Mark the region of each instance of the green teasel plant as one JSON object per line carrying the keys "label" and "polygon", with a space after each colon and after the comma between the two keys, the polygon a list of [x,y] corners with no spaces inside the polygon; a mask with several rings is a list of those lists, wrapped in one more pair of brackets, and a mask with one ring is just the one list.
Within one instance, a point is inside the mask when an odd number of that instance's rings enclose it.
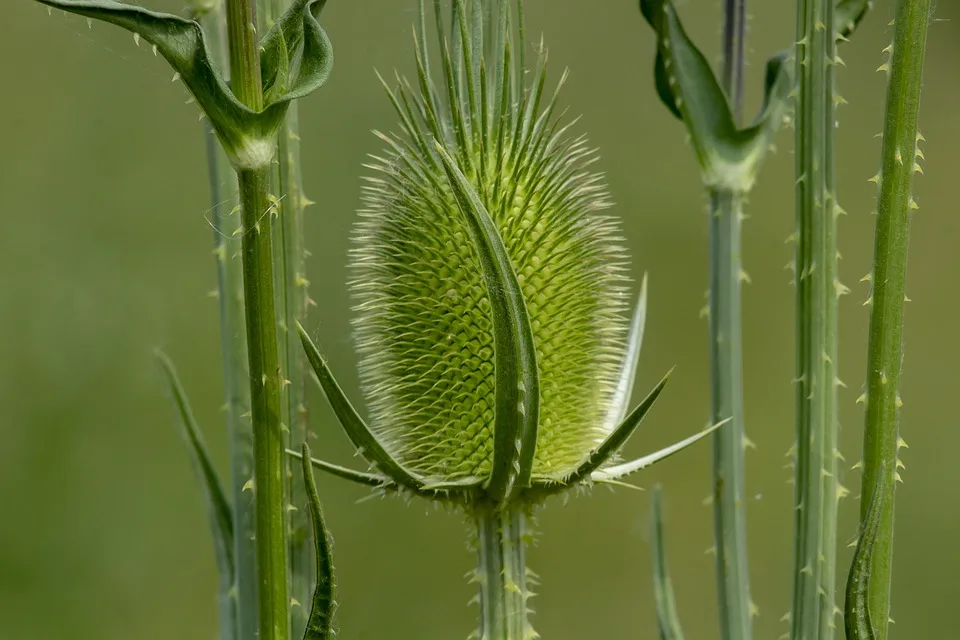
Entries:
{"label": "green teasel plant", "polygon": [[531,65],[527,61],[523,4],[453,0],[449,12],[433,3],[441,61],[432,61],[427,42],[427,7],[420,1],[415,43],[417,79],[383,85],[400,121],[400,134],[377,134],[387,148],[372,161],[351,257],[357,349],[369,420],[364,420],[345,394],[306,329],[300,334],[318,382],[352,443],[373,468],[354,471],[319,459],[313,462],[326,472],[381,490],[447,502],[464,511],[474,525],[478,559],[480,623],[476,636],[485,640],[519,640],[536,636],[528,619],[532,581],[525,557],[533,513],[549,496],[595,484],[621,484],[629,475],[685,448],[716,429],[716,425],[660,451],[629,462],[618,461],[620,451],[664,389],[666,377],[631,411],[629,405],[646,318],[646,288],[642,288],[629,322],[625,255],[601,177],[590,170],[595,153],[557,113],[557,93],[546,93],[547,55],[542,43]]}
{"label": "green teasel plant", "polygon": [[[867,389],[857,402],[868,402],[864,442],[863,493],[872,497],[861,501],[861,530],[847,581],[844,611],[835,603],[838,501],[849,492],[839,481],[837,388],[844,386],[837,374],[837,311],[839,298],[850,291],[838,278],[837,218],[845,213],[838,202],[835,175],[834,131],[837,107],[846,102],[836,91],[834,73],[841,62],[836,45],[847,40],[873,3],[863,0],[799,0],[797,4],[797,39],[792,48],[767,62],[764,108],[751,126],[741,129],[737,123],[742,91],[745,1],[725,2],[723,84],[685,33],[670,0],[640,0],[641,12],[658,37],[654,83],[665,106],[686,125],[711,202],[711,282],[709,307],[714,417],[729,415],[734,419],[714,435],[714,503],[721,638],[750,638],[750,616],[757,610],[750,599],[743,518],[743,447],[749,443],[742,430],[739,354],[739,280],[747,279],[739,266],[739,200],[750,190],[761,159],[790,101],[795,128],[797,229],[789,239],[797,245],[793,267],[797,299],[797,440],[789,453],[795,470],[795,528],[793,608],[783,619],[791,626],[784,638],[834,638],[837,614],[843,613],[847,640],[885,637],[889,606],[893,494],[902,467],[896,452],[905,445],[897,430],[898,393],[908,218],[917,205],[910,195],[912,173],[921,172],[917,111],[930,3],[898,1],[895,43],[885,50],[891,59],[879,69],[890,73],[884,135],[883,170],[873,179],[880,187],[874,272],[865,277],[876,289],[866,303],[872,306]],[[659,493],[654,499],[654,580],[660,638],[683,638],[664,556]],[[883,272],[881,287],[875,285],[875,272]],[[883,291],[883,303],[875,304],[876,290]]]}

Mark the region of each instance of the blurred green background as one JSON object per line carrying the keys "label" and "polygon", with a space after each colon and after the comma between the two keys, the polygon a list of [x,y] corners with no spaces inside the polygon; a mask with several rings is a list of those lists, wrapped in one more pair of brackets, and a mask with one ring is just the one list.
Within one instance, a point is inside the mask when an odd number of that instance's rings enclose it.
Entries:
{"label": "blurred green background", "polygon": [[[215,287],[203,140],[197,112],[163,63],[121,31],[22,2],[3,2],[0,75],[3,79],[0,270],[0,640],[214,638],[215,568],[202,503],[150,350],[161,345],[175,358],[218,462],[226,467],[217,308],[207,293]],[[707,225],[695,164],[681,127],[658,102],[652,88],[653,38],[632,1],[528,0],[531,40],[542,31],[550,48],[554,80],[566,65],[573,72],[563,98],[598,148],[632,252],[634,276],[651,273],[651,305],[637,391],[646,391],[670,365],[678,366],[669,388],[629,449],[639,455],[702,428],[707,414],[706,325],[698,317],[706,285]],[[898,498],[893,633],[896,638],[954,638],[960,523],[960,423],[949,399],[960,381],[960,334],[957,330],[960,222],[949,185],[960,162],[959,6],[941,1],[931,32],[921,114],[927,175],[919,177],[909,272],[902,433],[910,445]],[[365,155],[380,149],[369,129],[390,129],[396,120],[372,70],[411,72],[413,0],[332,1],[322,17],[336,48],[336,68],[328,85],[300,105],[307,193],[321,204],[308,210],[311,294],[318,302],[309,319],[351,395],[357,396],[344,268]],[[790,597],[792,491],[784,455],[793,441],[793,290],[783,266],[792,259],[793,163],[791,134],[783,133],[749,205],[744,241],[746,266],[752,278],[744,297],[747,426],[759,450],[748,454],[749,534],[758,639],[778,638]],[[365,491],[322,477],[321,491],[336,544],[342,638],[464,639],[476,625],[465,573],[473,566],[461,517],[418,502],[364,501]],[[604,490],[544,509],[530,564],[542,577],[534,624],[547,640],[655,637],[650,579],[648,494]],[[866,181],[877,170],[884,89],[880,51],[890,41],[891,0],[882,0],[843,53],[838,85],[850,104],[839,111],[839,179],[842,204],[851,215],[841,220],[842,276],[854,291],[841,304],[842,449],[851,465],[858,457],[863,411],[855,404],[865,371],[867,285],[857,283],[872,261],[874,187]],[[701,445],[638,478],[644,486],[665,482],[670,560],[688,638],[716,638],[711,512],[701,504],[708,491],[709,446]],[[749,107],[758,106],[762,60],[793,40],[793,2],[751,3]],[[716,0],[683,0],[680,7],[696,39],[710,52],[718,50],[720,9]],[[312,418],[323,456],[349,464],[352,452],[316,393]],[[856,500],[841,503],[843,542],[855,535]],[[185,0],[154,0],[150,7],[180,12]],[[845,470],[844,481],[858,494],[858,473]]]}

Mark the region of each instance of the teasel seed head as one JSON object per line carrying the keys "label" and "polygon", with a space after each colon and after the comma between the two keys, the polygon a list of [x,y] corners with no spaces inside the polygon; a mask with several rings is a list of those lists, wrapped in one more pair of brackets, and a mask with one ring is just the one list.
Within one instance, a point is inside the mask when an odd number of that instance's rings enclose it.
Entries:
{"label": "teasel seed head", "polygon": [[349,405],[315,346],[300,330],[320,382],[351,437],[378,472],[364,475],[317,461],[330,472],[372,485],[406,489],[433,497],[438,493],[465,502],[531,501],[586,481],[613,482],[691,444],[712,429],[632,463],[609,466],[664,387],[666,377],[629,416],[625,408],[633,382],[646,313],[645,287],[630,322],[627,255],[603,177],[592,168],[597,154],[557,111],[560,82],[549,96],[546,91],[546,51],[541,43],[531,69],[526,64],[522,1],[518,2],[516,34],[509,0],[453,0],[449,24],[439,2],[435,2],[441,61],[433,68],[425,40],[424,10],[416,36],[417,86],[398,77],[395,87],[383,82],[400,121],[398,134],[376,133],[386,148],[371,161],[350,255],[351,291],[356,303],[354,324],[362,387],[369,411],[369,427]]}

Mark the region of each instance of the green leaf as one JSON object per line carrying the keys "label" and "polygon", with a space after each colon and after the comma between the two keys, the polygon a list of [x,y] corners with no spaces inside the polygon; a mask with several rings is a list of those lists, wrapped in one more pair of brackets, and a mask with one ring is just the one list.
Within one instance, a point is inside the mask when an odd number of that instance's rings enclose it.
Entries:
{"label": "green leaf", "polygon": [[494,337],[495,381],[494,451],[492,469],[487,488],[489,495],[500,505],[529,485],[536,448],[539,414],[539,378],[533,334],[523,295],[506,248],[496,226],[474,189],[441,144],[437,141],[436,150],[442,161],[462,214],[466,219],[481,266],[482,274],[490,301]]}
{"label": "green leaf", "polygon": [[685,33],[672,0],[640,0],[640,8],[644,17],[657,34],[658,46],[654,72],[655,84],[660,98],[672,113],[683,121],[688,131],[701,168],[702,177],[707,187],[731,189],[740,192],[749,191],[755,180],[759,165],[768,150],[772,137],[780,127],[787,107],[792,82],[788,65],[784,64],[786,54],[777,55],[768,62],[764,106],[752,125],[745,129],[738,128],[726,96],[706,58]]}
{"label": "green leaf", "polygon": [[325,83],[332,69],[333,59],[332,45],[317,19],[328,0],[295,0],[261,40],[261,71],[273,80],[269,85],[264,82],[265,102],[268,107],[279,104],[286,105],[291,101],[307,96]]}
{"label": "green leaf", "polygon": [[588,478],[602,466],[607,463],[617,454],[637,428],[654,404],[665,387],[672,370],[661,379],[657,385],[647,396],[623,421],[619,426],[608,435],[605,439],[580,465],[572,474],[558,479],[541,479],[539,484],[541,488],[553,487],[558,490],[574,485]]}
{"label": "green leaf", "polygon": [[[329,474],[361,485],[375,488],[394,489],[399,488],[391,478],[381,475],[357,471],[318,459],[312,457],[311,462],[313,466]],[[287,454],[302,460],[302,453],[290,449],[286,449]]]}
{"label": "green leaf", "polygon": [[315,540],[316,582],[311,609],[304,632],[303,640],[328,640],[334,636],[331,628],[334,606],[334,570],[332,558],[330,538],[323,517],[321,505],[313,474],[309,446],[303,442],[301,452],[302,470],[305,486],[307,490]]}
{"label": "green leaf", "polygon": [[857,27],[873,4],[872,0],[839,0],[836,4],[834,17],[835,25],[837,26],[840,39],[845,39],[849,37]]}
{"label": "green leaf", "polygon": [[728,418],[709,427],[700,432],[653,453],[622,464],[593,472],[589,478],[594,482],[614,483],[631,474],[646,468],[689,447],[713,432],[731,420]]}
{"label": "green leaf", "polygon": [[[155,356],[165,377],[180,420],[181,433],[187,445],[197,478],[203,491],[208,518],[213,537],[219,577],[219,602],[222,610],[221,623],[226,624],[235,619],[234,602],[230,592],[234,586],[235,574],[233,514],[225,493],[173,364],[166,354],[157,349]],[[236,636],[235,631],[223,630],[222,637],[232,638]]]}
{"label": "green leaf", "polygon": [[647,300],[647,275],[643,276],[641,289],[631,322],[627,339],[627,344],[622,363],[620,375],[617,386],[604,422],[604,431],[611,432],[623,421],[627,414],[632,391],[635,381],[643,338],[646,318]]}
{"label": "green leaf", "polygon": [[264,78],[270,79],[268,98],[263,111],[254,111],[246,106],[232,93],[208,48],[202,29],[198,23],[175,15],[157,12],[111,0],[36,0],[42,4],[86,17],[110,23],[130,31],[150,44],[171,65],[208,118],[234,167],[238,169],[263,167],[269,164],[274,154],[275,140],[290,101],[307,95],[325,82],[332,66],[332,46],[316,19],[326,0],[296,0],[267,34],[262,43],[263,52],[262,71]]}
{"label": "green leaf", "polygon": [[298,330],[307,358],[315,373],[318,382],[342,426],[353,444],[363,456],[377,467],[379,471],[387,476],[399,485],[417,492],[424,486],[425,482],[406,469],[392,458],[382,443],[356,411],[337,382],[323,357],[300,323],[297,322]]}
{"label": "green leaf", "polygon": [[675,601],[674,593],[668,570],[664,545],[663,525],[661,503],[661,487],[656,485],[653,490],[652,507],[653,522],[652,549],[654,570],[653,574],[655,601],[659,635],[661,640],[683,640],[683,634],[680,624]]}
{"label": "green leaf", "polygon": [[[844,619],[847,640],[875,640],[877,633],[871,618],[869,603],[869,594],[871,583],[870,561],[878,539],[878,535],[883,519],[883,509],[887,496],[883,483],[879,481],[875,486],[861,528],[846,586]],[[882,475],[886,465],[881,465],[880,470]]]}

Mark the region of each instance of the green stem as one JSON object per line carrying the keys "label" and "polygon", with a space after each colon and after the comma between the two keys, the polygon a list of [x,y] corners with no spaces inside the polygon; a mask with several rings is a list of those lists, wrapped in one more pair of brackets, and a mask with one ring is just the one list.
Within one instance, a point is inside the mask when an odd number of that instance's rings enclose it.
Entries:
{"label": "green stem", "polygon": [[710,283],[709,298],[711,389],[711,418],[714,423],[731,420],[713,434],[713,494],[718,590],[721,636],[725,640],[750,640],[752,605],[749,592],[745,514],[744,465],[744,427],[742,381],[741,308],[741,237],[742,195],[728,191],[710,191]]}
{"label": "green stem", "polygon": [[[282,317],[278,327],[278,338],[281,350],[282,368],[288,381],[283,410],[283,420],[289,427],[290,448],[296,450],[307,441],[308,426],[305,393],[305,366],[303,349],[298,336],[297,325],[306,323],[307,303],[305,268],[305,251],[303,239],[303,213],[305,205],[300,172],[298,109],[295,103],[290,105],[279,138],[277,188],[273,191],[279,194],[279,217],[275,221],[276,239],[275,248],[281,260],[281,267],[278,271],[277,303]],[[300,636],[306,623],[306,610],[302,608],[310,600],[313,588],[315,562],[310,535],[310,520],[307,508],[307,491],[301,474],[292,473],[289,490],[294,510],[290,511],[290,541],[291,597],[302,603],[293,619],[292,633],[295,638]]]}
{"label": "green stem", "polygon": [[286,521],[284,434],[281,425],[280,378],[274,305],[270,210],[268,198],[269,168],[238,171],[243,225],[242,243],[243,267],[254,445],[254,484],[256,495],[256,541],[259,584],[259,638],[269,640],[288,640],[287,552]]}
{"label": "green stem", "polygon": [[795,68],[799,82],[796,124],[796,185],[797,226],[796,279],[797,323],[795,530],[793,607],[790,638],[832,640],[835,626],[836,529],[839,494],[837,455],[838,418],[837,413],[837,301],[844,290],[838,279],[836,220],[840,210],[836,201],[834,161],[834,75],[836,48],[833,0],[799,0],[798,5],[798,45]]}
{"label": "green stem", "polygon": [[724,0],[723,59],[723,82],[736,123],[741,121],[743,85],[743,78],[745,67],[746,0]]}
{"label": "green stem", "polygon": [[[307,438],[308,429],[305,396],[305,359],[297,328],[298,323],[306,324],[307,306],[303,213],[307,202],[303,192],[300,158],[298,106],[295,100],[289,105],[278,139],[277,163],[271,174],[271,189],[276,215],[273,219],[273,248],[278,260],[278,267],[275,274],[276,302],[278,313],[278,339],[281,369],[286,380],[280,420],[287,426],[285,447],[298,451]],[[301,606],[290,609],[292,638],[302,636],[307,620],[307,607],[312,597],[315,566],[307,492],[301,473],[297,473],[288,457],[288,494],[293,509],[288,510],[290,579],[289,596]],[[289,0],[258,0],[258,11],[264,33],[284,13],[290,4]]]}
{"label": "green stem", "polygon": [[[242,224],[242,254],[252,418],[253,423],[254,485],[256,496],[256,536],[260,640],[289,640],[285,476],[284,436],[281,425],[280,376],[274,295],[269,187],[269,166],[238,169]],[[227,14],[232,88],[236,96],[251,109],[260,110],[264,107],[253,0],[227,0]]]}
{"label": "green stem", "polygon": [[[235,596],[231,603],[234,612],[236,633],[232,640],[255,640],[257,631],[257,587],[254,506],[254,494],[245,488],[253,473],[253,436],[250,422],[246,417],[250,410],[250,398],[245,331],[240,232],[241,222],[239,212],[236,176],[208,123],[205,128],[217,268],[217,290],[220,314],[221,342],[223,358],[230,465],[230,488],[233,506],[235,577]],[[229,64],[225,17],[223,3],[217,3],[200,17],[212,54],[224,70]]]}
{"label": "green stem", "polygon": [[[878,640],[886,640],[889,611],[894,522],[894,500],[900,439],[898,431],[899,387],[902,358],[903,313],[910,214],[916,207],[911,197],[913,176],[918,170],[918,114],[927,31],[931,10],[931,0],[900,0],[897,7],[893,48],[890,60],[876,227],[872,301],[869,336],[863,471],[861,496],[869,496],[880,490],[888,497],[882,504],[876,542],[869,563],[870,584],[869,597],[870,618],[876,626]],[[861,499],[861,522],[867,521],[868,502]]]}
{"label": "green stem", "polygon": [[527,617],[527,604],[528,594],[525,558],[525,541],[528,516],[523,505],[511,505],[503,511],[486,510],[475,515],[479,544],[479,573],[481,617],[480,640],[526,640],[532,633]]}

